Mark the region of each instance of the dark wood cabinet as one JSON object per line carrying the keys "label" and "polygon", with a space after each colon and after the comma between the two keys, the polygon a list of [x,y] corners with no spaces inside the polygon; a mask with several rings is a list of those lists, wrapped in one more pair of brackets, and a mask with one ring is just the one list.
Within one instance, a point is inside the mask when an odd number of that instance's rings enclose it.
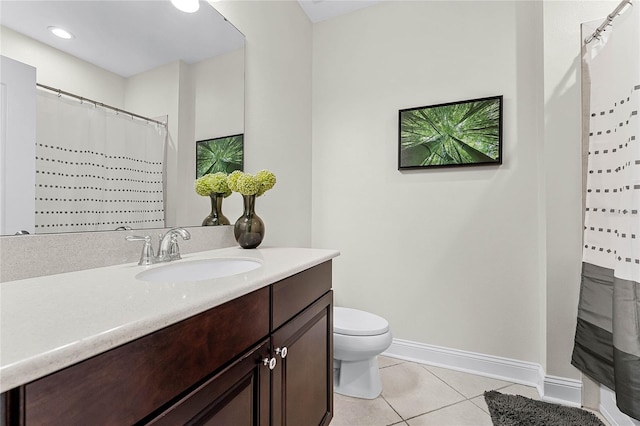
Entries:
{"label": "dark wood cabinet", "polygon": [[136,424],[180,395],[185,393],[269,335],[270,304],[269,288],[263,288],[199,314],[25,385],[22,409],[20,413],[27,425],[44,425],[51,424],[82,425],[100,423],[107,424]]}
{"label": "dark wood cabinet", "polygon": [[332,293],[328,293],[272,334],[272,344],[278,363],[272,373],[271,389],[272,393],[272,424],[285,426],[310,425],[328,425],[333,416],[333,392],[332,307]]}
{"label": "dark wood cabinet", "polygon": [[329,261],[148,335],[5,393],[5,421],[7,425],[57,425],[114,424],[274,426],[326,425],[331,421],[333,409],[332,358],[333,351],[331,265]]}
{"label": "dark wood cabinet", "polygon": [[160,426],[193,425],[268,426],[270,421],[269,415],[270,409],[270,370],[268,365],[263,362],[264,358],[269,360],[270,348],[270,343],[267,339],[230,365],[178,401],[158,416],[149,421],[148,424]]}

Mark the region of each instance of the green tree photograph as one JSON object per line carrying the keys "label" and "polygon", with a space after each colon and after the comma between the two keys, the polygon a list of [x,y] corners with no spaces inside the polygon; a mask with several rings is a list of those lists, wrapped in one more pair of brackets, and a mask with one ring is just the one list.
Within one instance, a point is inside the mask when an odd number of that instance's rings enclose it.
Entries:
{"label": "green tree photograph", "polygon": [[206,174],[212,174],[218,172],[223,172],[228,174],[234,171],[243,169],[243,134],[200,141],[196,143],[196,179]]}
{"label": "green tree photograph", "polygon": [[490,164],[501,164],[501,130],[502,96],[492,97],[439,105],[401,110],[399,114],[399,169],[412,168]]}

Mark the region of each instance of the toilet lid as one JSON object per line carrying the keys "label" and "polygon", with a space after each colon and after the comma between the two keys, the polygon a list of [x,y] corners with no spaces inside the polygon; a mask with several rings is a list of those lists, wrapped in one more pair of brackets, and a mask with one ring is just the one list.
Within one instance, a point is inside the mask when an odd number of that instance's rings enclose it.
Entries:
{"label": "toilet lid", "polygon": [[334,307],[333,328],[335,333],[356,336],[367,336],[384,334],[389,331],[389,324],[385,319],[377,315],[371,313],[350,308]]}

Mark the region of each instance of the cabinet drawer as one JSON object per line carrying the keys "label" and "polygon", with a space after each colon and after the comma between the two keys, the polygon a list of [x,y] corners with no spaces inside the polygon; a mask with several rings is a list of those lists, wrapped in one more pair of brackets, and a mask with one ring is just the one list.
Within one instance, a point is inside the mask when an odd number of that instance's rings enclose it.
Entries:
{"label": "cabinet drawer", "polygon": [[332,265],[330,260],[319,265],[278,282],[272,285],[272,330],[275,330],[315,301],[331,289]]}
{"label": "cabinet drawer", "polygon": [[269,357],[269,339],[265,340],[249,351],[184,397],[156,418],[149,421],[149,425],[160,426],[193,425],[265,426],[269,426],[269,407],[270,371],[268,366],[262,364],[262,360]]}
{"label": "cabinet drawer", "polygon": [[133,424],[167,403],[177,395],[182,393],[268,335],[269,331],[269,287],[261,289],[185,320],[26,385],[25,392],[26,425],[65,424]]}

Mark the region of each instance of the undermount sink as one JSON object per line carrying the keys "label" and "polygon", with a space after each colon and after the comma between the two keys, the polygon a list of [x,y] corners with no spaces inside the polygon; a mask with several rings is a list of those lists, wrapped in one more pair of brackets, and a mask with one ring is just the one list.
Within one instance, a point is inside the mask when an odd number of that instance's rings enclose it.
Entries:
{"label": "undermount sink", "polygon": [[256,260],[248,259],[226,258],[215,258],[213,259],[207,259],[177,262],[157,267],[140,272],[134,277],[137,279],[150,282],[179,282],[198,281],[224,277],[244,273],[260,267],[262,263]]}

